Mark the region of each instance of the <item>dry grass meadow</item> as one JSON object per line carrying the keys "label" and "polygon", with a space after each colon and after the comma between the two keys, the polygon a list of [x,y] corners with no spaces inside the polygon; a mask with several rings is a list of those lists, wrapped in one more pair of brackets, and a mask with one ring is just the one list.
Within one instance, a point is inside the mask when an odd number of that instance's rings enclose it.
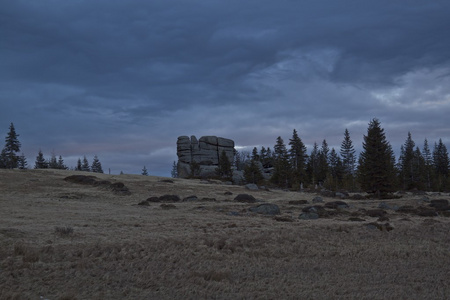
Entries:
{"label": "dry grass meadow", "polygon": [[[303,299],[450,299],[450,217],[427,217],[387,210],[391,231],[382,231],[366,225],[378,218],[365,216],[362,209],[378,208],[380,200],[345,200],[351,208],[339,210],[329,217],[312,220],[300,220],[297,216],[317,194],[279,191],[250,191],[241,186],[233,186],[196,180],[174,179],[172,183],[153,176],[95,174],[98,180],[123,183],[130,189],[131,195],[120,195],[104,187],[67,182],[63,179],[71,175],[95,175],[90,173],[53,170],[0,170],[0,299]],[[234,202],[234,197],[242,193],[251,194],[260,201],[277,204],[282,214],[275,217],[252,213],[248,209],[256,204]],[[136,205],[152,196],[160,196],[174,193],[182,198],[196,194],[198,201]],[[426,206],[418,196],[410,194],[400,199],[384,201],[390,205]],[[429,195],[429,199],[449,199],[449,194]],[[288,204],[293,200],[309,200],[305,205]],[[360,222],[348,221],[351,216],[364,219]],[[336,200],[324,197],[325,202]]]}

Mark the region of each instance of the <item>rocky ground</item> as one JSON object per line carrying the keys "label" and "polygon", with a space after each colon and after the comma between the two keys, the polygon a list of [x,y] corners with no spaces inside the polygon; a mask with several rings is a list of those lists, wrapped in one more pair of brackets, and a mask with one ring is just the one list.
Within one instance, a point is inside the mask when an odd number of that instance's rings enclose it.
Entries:
{"label": "rocky ground", "polygon": [[356,195],[333,197],[329,194],[324,195],[276,190],[253,190],[212,181],[176,179],[134,175],[111,175],[55,170],[0,170],[0,299],[450,299],[450,221],[447,194],[403,194],[401,199],[368,200]]}

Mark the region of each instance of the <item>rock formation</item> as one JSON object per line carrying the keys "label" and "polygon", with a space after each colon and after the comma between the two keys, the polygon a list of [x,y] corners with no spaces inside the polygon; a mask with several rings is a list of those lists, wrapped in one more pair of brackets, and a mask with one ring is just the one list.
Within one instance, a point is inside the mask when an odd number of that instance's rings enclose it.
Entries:
{"label": "rock formation", "polygon": [[187,136],[179,136],[177,142],[177,150],[178,162],[177,166],[178,176],[181,178],[185,178],[191,176],[191,167],[193,164],[198,166],[197,176],[204,177],[210,177],[215,175],[215,171],[218,166],[220,154],[224,151],[231,163],[233,161],[235,149],[233,140],[215,136],[202,136],[199,140],[194,136],[189,137]]}

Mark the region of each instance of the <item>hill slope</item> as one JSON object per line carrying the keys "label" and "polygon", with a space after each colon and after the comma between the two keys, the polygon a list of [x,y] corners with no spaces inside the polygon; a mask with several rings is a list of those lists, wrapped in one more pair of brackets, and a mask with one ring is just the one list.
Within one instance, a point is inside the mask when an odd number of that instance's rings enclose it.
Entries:
{"label": "hill slope", "polygon": [[[111,175],[55,170],[0,170],[0,299],[37,299],[41,296],[47,299],[269,299],[322,299],[343,298],[366,299],[450,299],[450,251],[449,218],[441,216],[427,217],[386,209],[388,221],[379,221],[366,212],[377,208],[381,201],[345,200],[350,207],[343,209],[326,208],[324,216],[314,220],[301,220],[297,218],[306,207],[313,205],[313,194],[278,191],[249,191],[243,187],[193,180],[173,179],[134,175]],[[263,203],[277,204],[282,214],[269,216],[252,212],[248,209]],[[148,198],[176,194],[182,199],[193,195],[197,197],[185,202],[149,202],[137,205]],[[428,203],[417,204],[420,196],[412,196],[385,203],[389,206],[409,205],[426,208]],[[82,184],[63,180],[72,175],[94,175],[96,181],[104,184]],[[233,201],[241,193],[252,194],[259,202],[251,204]],[[130,191],[129,195],[114,192],[108,184],[123,183]],[[393,230],[381,231],[368,223],[392,225]],[[435,195],[429,199],[448,199],[447,195]],[[324,197],[325,202],[337,200]],[[308,204],[292,201],[307,200]]]}

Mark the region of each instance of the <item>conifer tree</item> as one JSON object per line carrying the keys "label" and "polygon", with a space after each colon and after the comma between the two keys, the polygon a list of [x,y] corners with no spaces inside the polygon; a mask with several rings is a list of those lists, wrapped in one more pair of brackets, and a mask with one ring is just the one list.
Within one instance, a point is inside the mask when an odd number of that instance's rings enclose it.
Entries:
{"label": "conifer tree", "polygon": [[321,181],[321,183],[325,182],[329,167],[329,156],[328,158],[329,152],[329,148],[327,143],[325,139],[324,139],[322,143],[322,145],[319,151],[318,160],[318,168],[317,179],[320,184]]}
{"label": "conifer tree", "polygon": [[148,176],[148,172],[146,166],[144,166],[142,170],[142,171],[141,175]]}
{"label": "conifer tree", "polygon": [[176,161],[173,161],[172,169],[171,174],[172,178],[178,178],[178,167]]}
{"label": "conifer tree", "polygon": [[272,176],[271,181],[280,187],[284,187],[286,188],[290,187],[291,165],[290,166],[289,155],[286,146],[284,143],[283,139],[279,136],[274,147],[274,171]]}
{"label": "conifer tree", "polygon": [[10,169],[17,168],[18,164],[19,156],[16,154],[21,151],[20,150],[21,144],[18,139],[18,135],[15,130],[14,123],[10,123],[9,131],[5,139],[5,146],[2,152],[2,164],[6,168]]}
{"label": "conifer tree", "polygon": [[223,150],[220,155],[219,158],[219,163],[217,169],[216,167],[216,172],[220,177],[225,178],[229,180],[232,180],[232,165],[225,151]]}
{"label": "conifer tree", "polygon": [[436,181],[437,187],[440,191],[444,190],[447,186],[447,182],[449,175],[449,167],[450,165],[448,153],[446,146],[443,144],[442,139],[439,139],[439,143],[435,143],[433,154],[433,161],[434,171],[436,175],[437,183]]}
{"label": "conifer tree", "polygon": [[87,156],[84,156],[81,166],[81,171],[90,172],[90,166],[88,161],[86,157]]}
{"label": "conifer tree", "polygon": [[104,173],[102,167],[101,162],[99,160],[97,155],[94,155],[93,161],[90,169],[92,172],[99,173]]}
{"label": "conifer tree", "polygon": [[2,149],[0,156],[0,167],[1,169],[5,169],[7,166],[7,159],[6,150],[4,149]]}
{"label": "conifer tree", "polygon": [[344,176],[343,180],[343,184],[344,188],[352,190],[356,189],[355,188],[355,169],[356,161],[355,150],[348,129],[345,129],[344,134],[344,139],[341,144],[340,151],[340,155],[342,160]]}
{"label": "conifer tree", "polygon": [[64,161],[61,155],[60,155],[58,159],[57,166],[58,169],[66,170],[68,169],[66,165],[65,166]]}
{"label": "conifer tree", "polygon": [[256,147],[254,147],[252,151],[251,160],[258,161],[260,161],[260,157],[258,151]]}
{"label": "conifer tree", "polygon": [[76,171],[82,171],[82,163],[80,157],[77,162],[77,164],[75,168]]}
{"label": "conifer tree", "polygon": [[26,169],[28,168],[28,164],[25,156],[22,152],[21,156],[19,156],[18,163],[18,168],[24,170],[22,169]]}
{"label": "conifer tree", "polygon": [[247,183],[252,183],[257,184],[263,180],[264,178],[260,169],[258,165],[259,161],[251,160],[244,168],[244,178]]}
{"label": "conifer tree", "polygon": [[434,173],[433,172],[433,159],[430,148],[429,147],[427,139],[426,140],[425,138],[423,147],[422,154],[424,161],[424,179],[426,183],[426,187],[427,191],[432,189],[433,177]]}
{"label": "conifer tree", "polygon": [[385,136],[384,129],[381,128],[380,123],[377,119],[373,119],[369,124],[367,135],[364,136],[363,146],[363,150],[360,155],[358,173],[358,178],[362,188],[369,193],[374,193],[379,198],[392,191],[395,189],[395,157],[391,146]]}
{"label": "conifer tree", "polygon": [[319,170],[319,151],[318,144],[314,141],[313,148],[309,156],[306,169],[306,172],[308,176],[309,181],[314,187],[317,183],[318,185],[318,180],[319,174],[318,176]]}
{"label": "conifer tree", "polygon": [[326,180],[329,184],[329,188],[336,190],[342,185],[342,183],[344,176],[344,167],[341,159],[338,155],[334,148],[332,148],[332,149],[329,156],[329,171]]}
{"label": "conifer tree", "polygon": [[420,168],[421,162],[423,158],[420,151],[416,151],[415,147],[415,143],[412,139],[410,131],[404,144],[402,145],[400,153],[399,162],[400,178],[402,183],[403,189],[408,189],[417,188],[421,187],[421,179]]}
{"label": "conifer tree", "polygon": [[303,143],[296,130],[294,128],[292,137],[289,141],[290,148],[289,150],[289,154],[291,162],[292,169],[293,179],[300,187],[302,183],[306,181],[306,169],[307,151],[306,147]]}
{"label": "conifer tree", "polygon": [[52,152],[50,160],[48,162],[48,168],[52,169],[56,169],[60,168],[58,166],[58,162],[56,156],[54,152]]}
{"label": "conifer tree", "polygon": [[48,163],[45,159],[41,150],[40,149],[36,158],[35,165],[34,169],[44,169],[48,168]]}

